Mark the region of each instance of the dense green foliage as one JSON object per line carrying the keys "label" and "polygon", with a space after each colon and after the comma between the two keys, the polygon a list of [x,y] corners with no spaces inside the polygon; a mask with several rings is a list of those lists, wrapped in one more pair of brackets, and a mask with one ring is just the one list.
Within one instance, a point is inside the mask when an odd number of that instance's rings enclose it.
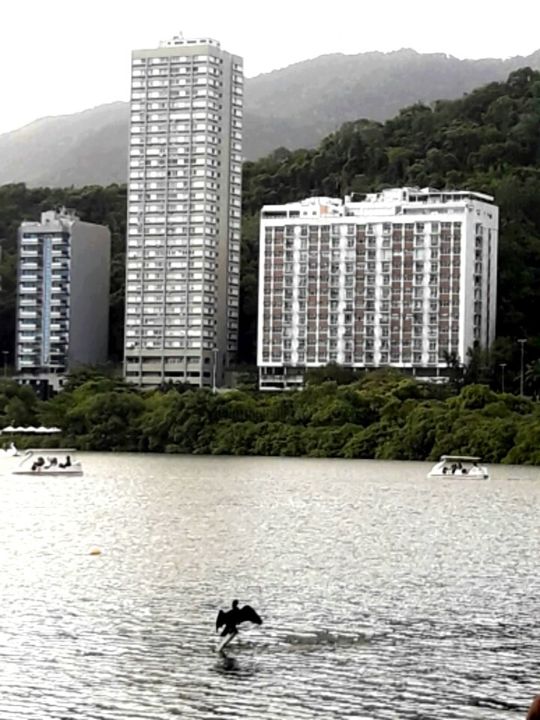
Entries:
{"label": "dense green foliage", "polygon": [[[439,454],[480,454],[486,461],[540,464],[540,406],[529,399],[508,394],[497,394],[484,385],[465,386],[458,395],[452,395],[449,388],[422,384],[393,371],[373,371],[351,384],[339,385],[334,381],[313,382],[302,393],[263,394],[236,391],[214,394],[204,390],[189,390],[174,387],[141,393],[117,380],[96,375],[75,377],[65,390],[47,402],[37,403],[31,391],[8,382],[0,383],[0,423],[29,422],[57,425],[63,429],[61,442],[86,450],[102,450],[239,455],[267,455],[418,460],[438,458]],[[35,437],[25,441],[36,443]]]}
{"label": "dense green foliage", "polygon": [[[500,363],[506,363],[506,388],[516,390],[520,359],[516,337],[528,337],[526,360],[532,388],[540,381],[540,368],[537,363],[540,345],[540,251],[540,74],[524,68],[511,74],[507,82],[492,83],[456,101],[440,101],[429,107],[419,104],[401,111],[397,117],[383,124],[364,120],[344,125],[341,130],[327,137],[316,150],[277,151],[265,159],[244,165],[244,203],[240,300],[240,362],[253,363],[255,355],[257,294],[258,212],[264,203],[284,202],[314,194],[342,195],[381,189],[388,186],[407,185],[468,188],[493,194],[501,210],[498,292],[498,342],[491,355],[470,357],[468,382],[489,382],[494,389],[502,386]],[[119,360],[122,353],[125,214],[125,187],[116,186],[75,189],[27,189],[23,184],[0,187],[0,238],[4,238],[4,254],[0,269],[0,349],[12,349],[14,338],[15,245],[17,225],[24,219],[37,219],[41,211],[62,204],[76,209],[84,220],[109,225],[113,236],[113,251],[110,350],[112,360]]]}

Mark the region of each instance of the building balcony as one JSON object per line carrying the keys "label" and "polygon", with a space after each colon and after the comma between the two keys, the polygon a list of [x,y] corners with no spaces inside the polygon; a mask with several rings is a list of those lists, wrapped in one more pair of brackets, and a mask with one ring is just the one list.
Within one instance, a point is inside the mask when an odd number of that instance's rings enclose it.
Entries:
{"label": "building balcony", "polygon": [[24,358],[19,356],[17,360],[19,367],[24,368],[36,367],[37,363],[34,359],[30,358]]}
{"label": "building balcony", "polygon": [[20,287],[19,290],[19,294],[21,297],[21,303],[23,298],[22,296],[35,296],[38,292],[38,288],[35,286],[27,288]]}
{"label": "building balcony", "polygon": [[19,318],[22,319],[37,319],[38,315],[37,311],[21,309],[19,312]]}

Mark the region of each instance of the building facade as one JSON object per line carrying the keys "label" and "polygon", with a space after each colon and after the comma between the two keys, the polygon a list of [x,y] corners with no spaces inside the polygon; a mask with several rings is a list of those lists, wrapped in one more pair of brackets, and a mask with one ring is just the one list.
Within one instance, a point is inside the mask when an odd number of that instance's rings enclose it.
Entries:
{"label": "building facade", "polygon": [[77,365],[94,365],[106,362],[108,346],[110,257],[110,232],[106,227],[80,221],[73,212],[62,210],[42,213],[40,222],[23,222],[19,228],[18,251],[17,304],[15,365],[20,381],[40,385],[49,385],[57,390],[65,373]]}
{"label": "building facade", "polygon": [[209,39],[191,40],[179,36],[155,49],[133,51],[132,72],[126,277],[125,379],[142,387],[152,387],[168,381],[180,381],[199,386],[222,385],[224,373],[236,354],[238,334],[240,245],[243,84],[242,58],[223,51],[218,42]]}
{"label": "building facade", "polygon": [[304,369],[336,363],[353,368],[397,367],[433,379],[445,374],[451,354],[464,363],[468,349],[477,344],[488,348],[495,337],[498,210],[490,196],[466,191],[441,191],[430,189],[402,188],[367,195],[362,201],[315,198],[280,206],[265,206],[261,212],[259,290],[258,361],[261,389],[284,389],[302,387]]}

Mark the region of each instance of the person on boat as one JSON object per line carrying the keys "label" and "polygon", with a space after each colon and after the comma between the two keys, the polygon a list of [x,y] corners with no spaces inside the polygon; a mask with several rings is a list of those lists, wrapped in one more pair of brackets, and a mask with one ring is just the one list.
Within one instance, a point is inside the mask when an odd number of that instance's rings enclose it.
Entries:
{"label": "person on boat", "polygon": [[43,457],[41,456],[40,455],[32,465],[32,471],[37,471],[38,473],[45,464],[45,461]]}
{"label": "person on boat", "polygon": [[58,461],[56,457],[48,457],[47,459],[48,465],[43,469],[49,469],[57,466],[58,465]]}
{"label": "person on boat", "polygon": [[457,467],[456,463],[453,463],[451,467],[451,473],[454,474],[456,473]]}
{"label": "person on boat", "polygon": [[72,463],[71,464],[71,459],[69,455],[67,455],[64,463],[60,463],[59,466],[61,468],[66,468],[71,467]]}

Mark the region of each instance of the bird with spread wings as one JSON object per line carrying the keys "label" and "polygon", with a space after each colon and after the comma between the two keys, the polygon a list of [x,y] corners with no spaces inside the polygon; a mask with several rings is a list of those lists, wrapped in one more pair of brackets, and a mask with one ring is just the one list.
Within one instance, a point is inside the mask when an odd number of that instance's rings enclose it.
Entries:
{"label": "bird with spread wings", "polygon": [[251,622],[258,625],[262,625],[262,619],[254,609],[248,605],[244,605],[241,609],[238,605],[238,600],[233,600],[232,606],[231,610],[227,611],[219,610],[216,622],[216,632],[224,626],[221,636],[223,637],[230,635],[231,641],[238,631],[237,626],[244,622]]}

